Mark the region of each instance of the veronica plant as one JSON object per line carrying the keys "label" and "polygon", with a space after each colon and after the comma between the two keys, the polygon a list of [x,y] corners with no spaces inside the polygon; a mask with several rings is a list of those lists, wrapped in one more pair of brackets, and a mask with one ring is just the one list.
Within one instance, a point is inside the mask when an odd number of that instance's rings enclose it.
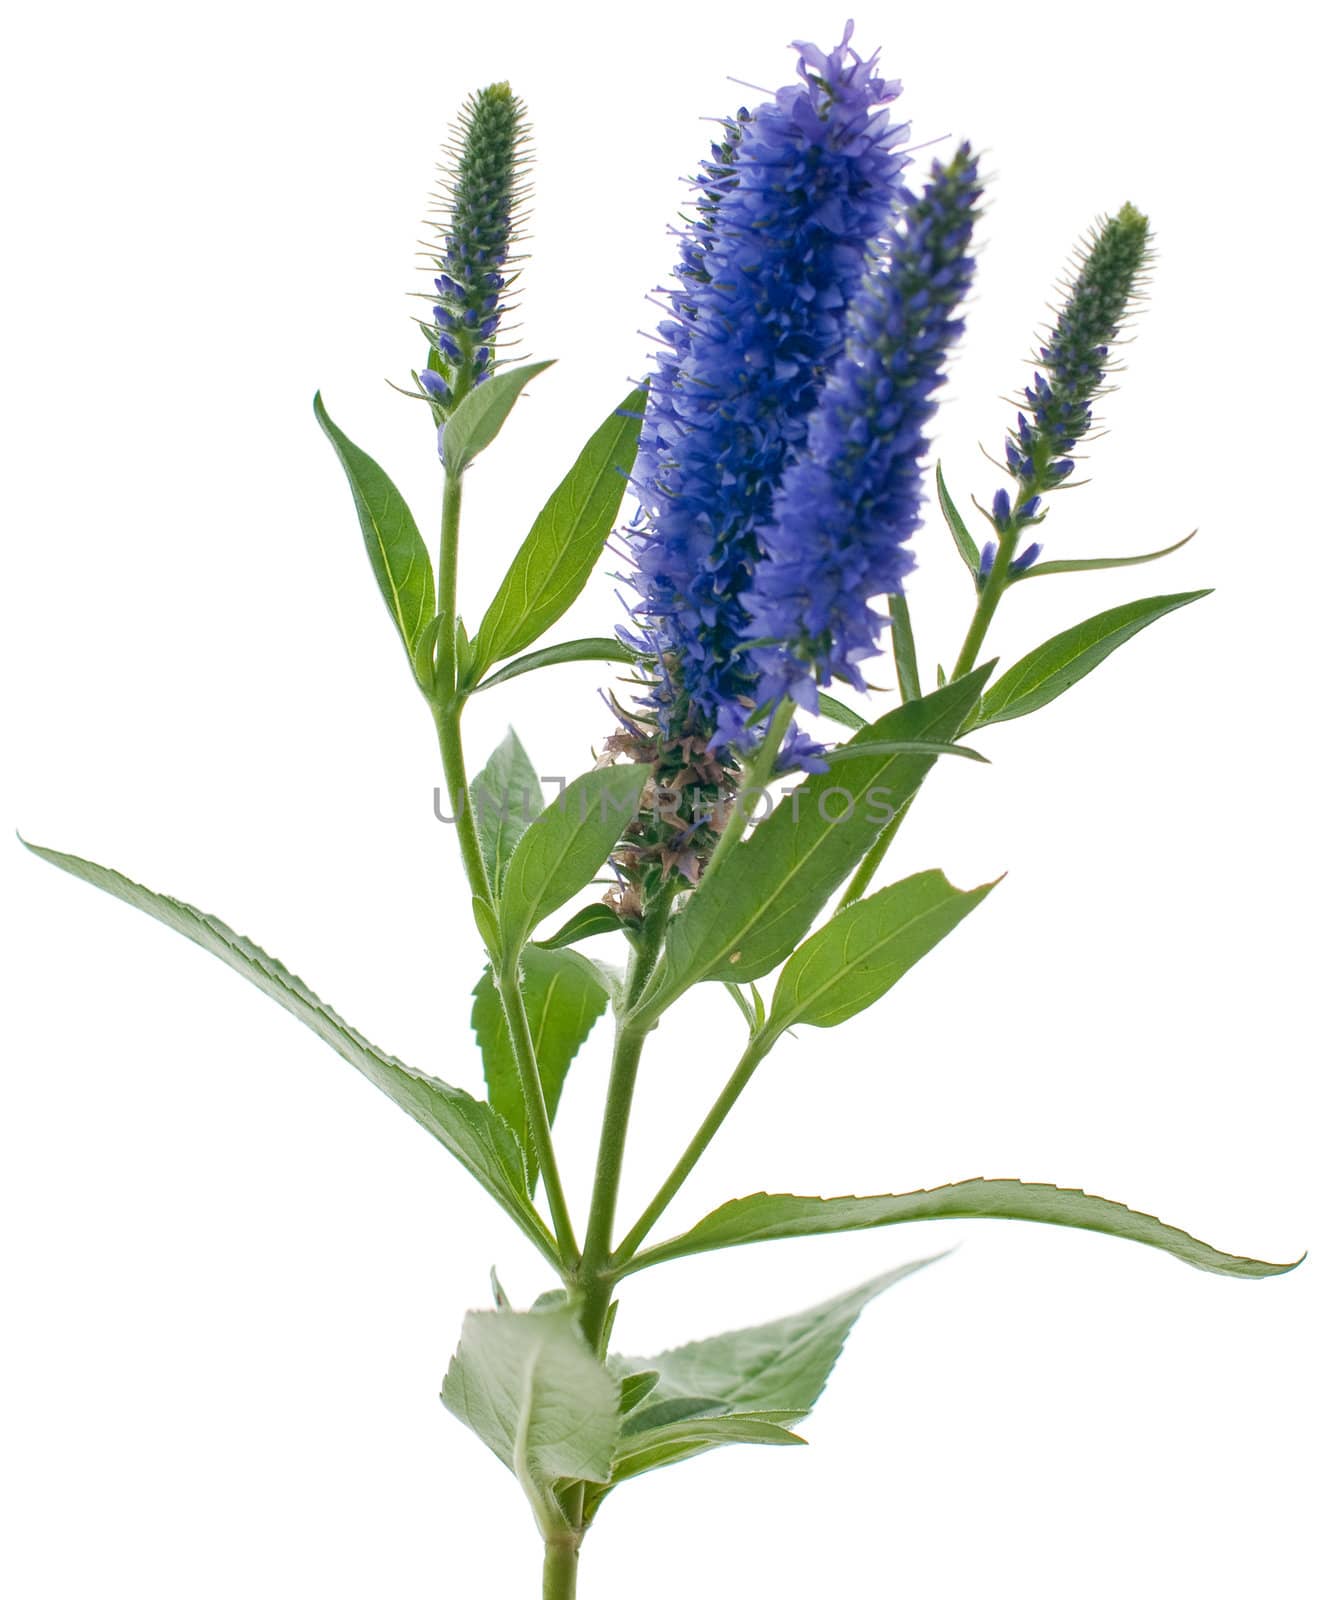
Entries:
{"label": "veronica plant", "polygon": [[[1123,1204],[1043,1183],[973,1178],[926,1190],[830,1199],[764,1192],[730,1200],[685,1231],[664,1236],[663,1216],[763,1060],[790,1028],[834,1028],[878,1001],[991,894],[993,883],[961,890],[930,869],[869,890],[886,852],[938,760],[980,758],[969,737],[1049,705],[1149,623],[1203,597],[1204,589],[1140,598],[1075,625],[1003,671],[982,652],[997,605],[1017,582],[1166,555],[1038,561],[1039,541],[1018,548],[1069,475],[1148,264],[1148,223],[1131,205],[1102,220],[1083,245],[1003,455],[1009,488],[990,497],[990,542],[981,550],[936,468],[935,496],[969,576],[971,618],[951,671],[924,690],[904,582],[928,544],[922,532],[928,435],[971,277],[982,187],[976,153],[965,143],[916,173],[889,110],[899,87],[851,48],[850,32],[831,53],[799,44],[796,80],[763,103],[734,112],[696,178],[651,372],[612,406],[537,516],[478,626],[466,628],[457,602],[463,483],[545,361],[501,368],[496,360],[526,179],[526,112],[504,84],[477,93],[461,117],[440,221],[427,365],[416,380],[439,431],[444,486],[437,560],[392,480],[314,404],[349,483],[372,568],[436,731],[475,930],[473,1024],[486,1075],[484,1099],[382,1053],[276,961],[214,917],[91,862],[33,845],[49,861],[157,917],[219,957],[307,1024],[432,1135],[544,1257],[550,1287],[530,1309],[513,1308],[496,1282],[492,1307],[469,1314],[443,1385],[443,1401],[516,1476],[544,1542],[544,1596],[572,1596],[582,1540],[610,1494],[631,1479],[729,1443],[792,1446],[863,1306],[924,1261],[897,1267],[798,1315],[639,1358],[610,1348],[616,1300],[629,1276],[686,1256],[752,1243],[943,1218],[1010,1218],[1091,1230],[1147,1244],[1205,1271],[1254,1280],[1289,1267],[1229,1254]],[[640,1216],[616,1216],[633,1097],[647,1043],[685,992],[703,982],[726,987],[746,1031],[711,1109]],[[465,704],[525,674],[584,659],[621,667],[602,754],[548,806],[531,760],[512,731],[471,778],[461,730]],[[608,1011],[615,1042],[588,1211],[572,1214],[552,1128],[566,1074],[587,1033]],[[617,527],[634,596],[617,634],[542,643],[582,590]],[[898,702],[886,712],[846,705],[824,691],[839,679],[864,696],[883,642],[892,642]],[[629,953],[623,974],[585,952],[588,940],[611,937]],[[772,777],[805,774],[749,829]]]}

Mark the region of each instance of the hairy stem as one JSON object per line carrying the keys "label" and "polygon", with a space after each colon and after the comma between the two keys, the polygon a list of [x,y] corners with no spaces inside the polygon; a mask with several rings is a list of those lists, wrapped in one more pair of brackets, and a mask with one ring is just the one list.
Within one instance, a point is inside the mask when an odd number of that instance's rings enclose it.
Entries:
{"label": "hairy stem", "polygon": [[553,1539],[546,1541],[543,1568],[543,1600],[575,1600],[576,1586],[578,1560],[578,1540],[576,1536]]}

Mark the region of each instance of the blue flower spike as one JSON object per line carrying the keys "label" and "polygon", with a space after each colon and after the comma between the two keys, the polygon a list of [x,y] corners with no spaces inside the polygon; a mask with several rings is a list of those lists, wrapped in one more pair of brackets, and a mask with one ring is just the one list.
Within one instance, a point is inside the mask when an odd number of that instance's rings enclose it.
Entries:
{"label": "blue flower spike", "polygon": [[802,446],[825,379],[846,341],[848,308],[862,281],[872,246],[890,230],[902,198],[904,126],[892,123],[888,109],[900,88],[851,48],[851,26],[831,53],[799,42],[797,80],[763,104],[727,120],[723,138],[694,180],[694,217],[680,233],[676,285],[662,292],[666,307],[633,481],[642,513],[627,542],[636,565],[634,615],[648,649],[664,663],[651,697],[662,733],[708,735],[716,752],[755,744],[764,718],[758,667],[749,656],[747,598],[784,469]]}
{"label": "blue flower spike", "polygon": [[[876,259],[849,308],[845,345],[832,369],[810,422],[805,447],[784,473],[747,601],[749,637],[776,641],[749,649],[762,702],[789,697],[814,712],[818,689],[837,677],[864,691],[860,664],[878,653],[886,619],[873,609],[872,601],[899,592],[915,561],[907,544],[922,521],[922,460],[949,349],[964,330],[960,311],[975,269],[970,245],[981,191],[975,155],[964,143],[946,164],[936,162],[921,197],[910,196],[888,249]],[[1001,491],[995,513],[1009,516],[1008,496]]]}

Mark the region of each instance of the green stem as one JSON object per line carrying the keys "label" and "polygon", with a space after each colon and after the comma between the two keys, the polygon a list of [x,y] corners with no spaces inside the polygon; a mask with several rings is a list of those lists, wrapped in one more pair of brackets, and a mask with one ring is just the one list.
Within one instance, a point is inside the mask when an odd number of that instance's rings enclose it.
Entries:
{"label": "green stem", "polygon": [[975,668],[991,621],[1012,577],[1012,564],[1022,529],[1018,520],[1021,509],[1033,496],[1043,493],[1048,486],[1044,481],[1045,461],[1044,456],[1035,461],[1031,478],[1019,485],[1008,526],[999,533],[999,541],[993,565],[981,589],[972,621],[952,673],[953,678],[961,677]]}
{"label": "green stem", "polygon": [[[468,782],[461,735],[461,720],[464,698],[457,687],[457,585],[459,526],[461,514],[461,476],[446,475],[439,560],[438,607],[442,620],[438,640],[436,692],[432,707],[451,810],[454,817],[463,866],[471,892],[493,910],[495,899],[480,845]],[[546,1104],[519,980],[518,953],[486,949],[509,1032],[537,1162],[542,1174],[563,1270],[576,1268],[578,1250],[555,1155]]]}
{"label": "green stem", "polygon": [[619,1009],[612,1065],[601,1129],[594,1184],[579,1279],[583,1292],[582,1329],[593,1349],[600,1347],[614,1285],[610,1262],[620,1180],[631,1108],[643,1047],[652,1022],[635,1017],[633,1009],[657,963],[666,933],[677,882],[670,880],[650,904],[632,954]]}
{"label": "green stem", "polygon": [[444,482],[437,590],[437,609],[441,620],[438,643],[436,693],[441,704],[449,706],[457,697],[457,584],[459,537],[462,497],[462,475],[446,473]]}
{"label": "green stem", "polygon": [[454,818],[462,862],[471,892],[490,904],[494,901],[479,841],[469,792],[460,726],[462,703],[456,699],[445,705],[436,703],[432,706],[451,812]]}
{"label": "green stem", "polygon": [[914,636],[906,595],[895,593],[888,597],[887,604],[890,617],[894,656],[900,695],[903,702],[920,698],[921,692]]}
{"label": "green stem", "polygon": [[981,590],[969,629],[951,675],[953,679],[961,678],[974,668],[991,622],[1008,582],[1019,532],[1015,524],[1011,524],[1001,535],[992,567]]}
{"label": "green stem", "polygon": [[625,1272],[640,1246],[680,1189],[714,1138],[761,1062],[769,1052],[778,1034],[753,1036],[721,1093],[678,1161],[634,1226],[626,1236],[613,1256],[611,1264],[616,1276]]}
{"label": "green stem", "polygon": [[618,1027],[602,1124],[592,1198],[580,1272],[583,1333],[592,1347],[599,1349],[614,1285],[610,1262],[619,1186],[631,1108],[647,1027],[625,1020]]}
{"label": "green stem", "polygon": [[864,894],[890,847],[894,837],[911,807],[914,796],[910,796],[899,808],[857,867],[840,902],[839,910],[849,906]]}
{"label": "green stem", "polygon": [[480,846],[468,788],[460,725],[464,699],[457,691],[457,580],[462,484],[461,475],[446,475],[443,501],[437,600],[441,620],[438,639],[435,696],[432,706],[451,809],[455,822],[463,864],[472,893],[493,906],[492,892]]}
{"label": "green stem", "polygon": [[578,1562],[578,1537],[565,1537],[546,1541],[543,1568],[543,1600],[575,1600]]}

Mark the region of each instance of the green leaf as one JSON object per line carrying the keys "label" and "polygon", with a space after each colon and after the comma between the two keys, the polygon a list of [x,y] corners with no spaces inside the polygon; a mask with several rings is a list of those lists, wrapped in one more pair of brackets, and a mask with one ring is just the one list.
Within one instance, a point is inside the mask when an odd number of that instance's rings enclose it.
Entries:
{"label": "green leaf", "polygon": [[1014,1180],[977,1178],[936,1188],[901,1194],[825,1198],[760,1193],[725,1203],[684,1234],[637,1255],[624,1270],[628,1272],[680,1257],[744,1244],[858,1230],[924,1220],[991,1218],[1039,1222],[1093,1231],[1155,1247],[1199,1269],[1230,1277],[1261,1278],[1288,1272],[1299,1263],[1278,1264],[1227,1254],[1156,1218],[1082,1191]]}
{"label": "green leaf", "polygon": [[437,614],[420,632],[412,649],[412,663],[415,679],[425,694],[431,696],[435,692],[437,667],[436,650],[440,628],[444,619]]}
{"label": "green leaf", "polygon": [[818,706],[819,714],[855,732],[867,726],[866,719],[856,711],[829,695],[820,692],[818,696]]}
{"label": "green leaf", "polygon": [[1157,551],[1131,557],[1067,559],[1035,564],[1014,577],[1014,583],[1041,576],[1134,566],[1158,560],[1182,548],[1194,538],[1198,529],[1169,546]]}
{"label": "green leaf", "polygon": [[455,661],[456,679],[459,685],[464,685],[470,681],[473,662],[473,643],[469,638],[463,618],[459,616],[456,620],[455,631]]}
{"label": "green leaf", "polygon": [[581,1333],[573,1305],[541,1311],[474,1311],[465,1318],[461,1341],[443,1382],[442,1399],[447,1408],[471,1429],[518,1478],[544,1535],[567,1524],[554,1492],[558,1480],[608,1483],[619,1427],[619,1383],[593,1355]]}
{"label": "green leaf", "polygon": [[554,363],[550,361],[542,361],[496,372],[491,378],[469,392],[443,426],[441,452],[445,471],[454,477],[463,472],[473,459],[495,439],[526,384]]}
{"label": "green leaf", "polygon": [[772,1037],[799,1023],[825,1027],[837,1025],[874,1003],[984,899],[995,885],[987,884],[967,892],[956,890],[938,870],[916,874],[840,911],[797,950],[783,969],[776,987],[767,1031]]}
{"label": "green leaf", "polygon": [[636,653],[617,639],[601,637],[580,639],[546,647],[515,659],[484,678],[476,684],[472,692],[480,692],[532,671],[559,664],[583,661],[604,661],[632,664],[637,660]]}
{"label": "green leaf", "polygon": [[26,848],[52,864],[143,911],[210,952],[299,1019],[436,1138],[486,1190],[551,1261],[557,1261],[553,1243],[527,1197],[521,1152],[512,1130],[485,1104],[443,1081],[420,1074],[393,1057],[384,1054],[338,1016],[285,967],[217,919],[181,901],[152,892],[112,870],[74,856],[30,844]]}
{"label": "green leaf", "polygon": [[786,1429],[778,1416],[740,1413],[695,1418],[622,1439],[615,1456],[611,1483],[602,1486],[588,1485],[584,1501],[584,1520],[589,1526],[607,1495],[620,1483],[650,1471],[682,1461],[723,1445],[754,1444],[777,1446],[806,1444],[806,1440]]}
{"label": "green leaf", "polygon": [[[923,1259],[887,1272],[844,1294],[804,1311],[772,1322],[691,1343],[652,1358],[612,1357],[610,1367],[626,1381],[630,1373],[657,1372],[646,1411],[658,1418],[656,1426],[641,1428],[636,1412],[625,1425],[615,1455],[611,1484],[730,1443],[795,1444],[804,1442],[785,1428],[808,1415],[822,1392],[854,1322],[864,1307],[885,1289],[928,1263]],[[593,1513],[604,1493],[589,1495]]]}
{"label": "green leaf", "polygon": [[808,1309],[771,1322],[692,1342],[649,1358],[620,1358],[620,1368],[626,1372],[653,1370],[661,1375],[651,1398],[655,1400],[705,1395],[734,1413],[776,1413],[782,1420],[805,1418],[819,1398],[851,1328],[863,1308],[881,1292],[937,1258],[933,1257],[911,1262],[870,1279],[858,1287]]}
{"label": "green leaf", "polygon": [[946,741],[914,739],[892,739],[859,743],[851,742],[824,753],[824,759],[832,764],[852,760],[870,758],[877,754],[888,753],[920,754],[933,756],[952,755],[989,765],[988,758],[967,746]]}
{"label": "green leaf", "polygon": [[637,389],[616,409],[593,435],[570,470],[544,506],[515,557],[480,626],[473,648],[478,677],[492,662],[510,657],[542,636],[576,599],[594,568],[617,517],[634,458],[647,396],[645,389]]}
{"label": "green leaf", "polygon": [[499,950],[499,927],[494,908],[486,899],[480,896],[472,896],[470,904],[473,919],[486,950],[492,954]]}
{"label": "green leaf", "polygon": [[435,583],[430,556],[409,508],[391,480],[370,456],[353,444],[328,416],[318,391],[313,401],[316,418],[332,445],[349,482],[372,569],[422,687],[429,690],[414,657],[435,615]]}
{"label": "green leaf", "polygon": [[499,912],[504,953],[511,955],[522,948],[534,927],[592,880],[635,813],[650,769],[640,764],[597,769],[575,780],[530,826],[519,841],[509,867]]}
{"label": "green leaf", "polygon": [[757,1417],[737,1413],[676,1422],[643,1433],[625,1436],[614,1459],[611,1486],[660,1467],[676,1463],[721,1446],[741,1443],[771,1445],[803,1445],[807,1441],[780,1424]]}
{"label": "green leaf", "polygon": [[808,1414],[820,1396],[854,1321],[871,1298],[928,1262],[919,1260],[882,1275],[852,1291],[796,1315],[680,1347],[652,1360],[612,1356],[610,1366],[626,1385],[633,1374],[657,1374],[646,1413],[662,1417],[661,1405],[681,1414],[639,1429],[637,1413],[627,1420],[617,1446],[609,1485],[587,1488],[584,1511],[589,1522],[610,1490],[622,1481],[732,1443],[794,1445],[806,1442],[787,1428]]}
{"label": "green leaf", "polygon": [[726,981],[723,986],[734,1002],[751,1032],[755,1031],[758,1024],[751,1003],[743,994],[740,986],[732,982]]}
{"label": "green leaf", "polygon": [[[744,982],[767,973],[785,959],[804,936],[821,908],[883,831],[895,812],[914,794],[935,761],[932,755],[883,750],[814,776],[787,798],[705,879],[673,923],[651,1005],[664,1003],[701,979]],[[953,739],[977,701],[991,666],[987,665],[941,689],[899,707],[856,733],[851,744]]]}
{"label": "green leaf", "polygon": [[1213,591],[1202,590],[1171,595],[1150,597],[1113,608],[1059,634],[1025,656],[987,690],[974,726],[984,726],[1026,715],[1046,705],[1086,676],[1117,648],[1160,617],[1204,597]]}
{"label": "green leaf", "polygon": [[[570,1065],[609,1001],[609,991],[591,962],[574,952],[547,950],[531,944],[522,953],[522,992],[532,1037],[537,1068],[549,1118],[553,1121]],[[482,1055],[489,1105],[514,1131],[524,1152],[529,1197],[534,1194],[538,1173],[524,1095],[499,994],[488,968],[475,988],[471,1021]]]}
{"label": "green leaf", "polygon": [[535,942],[543,949],[559,949],[600,934],[625,931],[626,923],[609,907],[601,902],[585,906],[575,913],[551,937]]}
{"label": "green leaf", "polygon": [[712,1396],[688,1396],[684,1395],[659,1400],[641,1407],[624,1421],[621,1431],[622,1438],[716,1414],[724,1415],[729,1409],[721,1400]]}
{"label": "green leaf", "polygon": [[534,819],[545,809],[538,775],[512,726],[470,785],[469,796],[482,855],[493,892],[498,897],[515,847]]}
{"label": "green leaf", "polygon": [[948,491],[942,470],[942,464],[937,462],[936,469],[937,498],[946,524],[962,559],[975,580],[979,576],[980,550],[968,530]]}
{"label": "green leaf", "polygon": [[620,1414],[627,1414],[640,1404],[652,1391],[659,1380],[659,1373],[653,1370],[633,1373],[622,1379],[620,1395]]}

